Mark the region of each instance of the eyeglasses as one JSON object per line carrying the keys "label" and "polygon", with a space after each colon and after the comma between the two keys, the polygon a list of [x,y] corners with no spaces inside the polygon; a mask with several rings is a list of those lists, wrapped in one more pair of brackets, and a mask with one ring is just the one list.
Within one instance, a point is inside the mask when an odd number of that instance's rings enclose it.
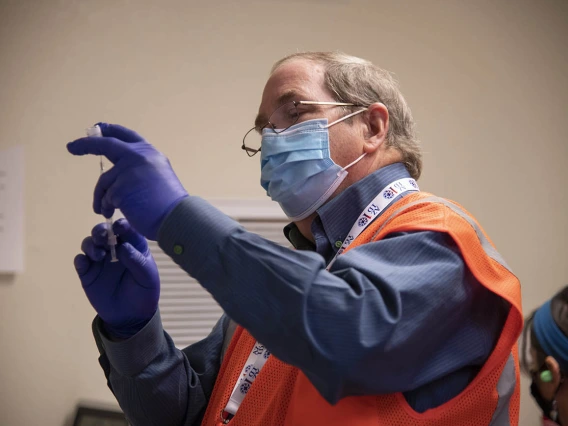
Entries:
{"label": "eyeglasses", "polygon": [[249,157],[253,156],[261,150],[262,130],[267,129],[277,134],[282,133],[298,122],[299,118],[303,111],[301,111],[301,105],[318,105],[341,106],[362,106],[350,103],[332,102],[305,101],[291,101],[283,104],[274,111],[270,116],[267,123],[261,127],[256,126],[249,130],[244,136],[241,148],[246,152]]}

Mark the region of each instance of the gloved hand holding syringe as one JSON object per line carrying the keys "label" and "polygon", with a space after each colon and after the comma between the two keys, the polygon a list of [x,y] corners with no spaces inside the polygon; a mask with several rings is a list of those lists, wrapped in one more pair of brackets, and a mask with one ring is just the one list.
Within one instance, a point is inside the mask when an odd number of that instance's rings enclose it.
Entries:
{"label": "gloved hand holding syringe", "polygon": [[[111,262],[117,262],[116,249],[117,240],[116,236],[113,231],[113,221],[112,217],[110,218],[106,218],[107,230],[107,238],[108,244],[110,248],[111,258]],[[100,127],[97,125],[86,129],[86,133],[88,137],[103,137]],[[101,154],[100,159],[100,170],[101,176],[104,172],[104,168],[103,157]]]}

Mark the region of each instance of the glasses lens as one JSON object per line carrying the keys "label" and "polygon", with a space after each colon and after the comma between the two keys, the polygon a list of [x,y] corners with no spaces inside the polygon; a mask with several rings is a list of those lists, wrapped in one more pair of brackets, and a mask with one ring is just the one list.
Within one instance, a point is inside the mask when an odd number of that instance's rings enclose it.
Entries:
{"label": "glasses lens", "polygon": [[245,136],[243,142],[242,149],[251,157],[257,153],[260,149],[261,145],[261,135],[256,128],[252,128],[254,129],[249,130]]}
{"label": "glasses lens", "polygon": [[278,134],[279,133],[287,129],[293,125],[298,121],[299,114],[296,105],[296,103],[292,101],[282,105],[273,112],[268,121],[272,124],[272,126]]}
{"label": "glasses lens", "polygon": [[247,133],[244,138],[242,147],[249,156],[253,156],[260,150],[261,146],[262,130],[266,131],[280,133],[292,126],[298,121],[299,114],[294,101],[282,105],[273,112],[269,119],[269,123],[261,130],[254,128]]}

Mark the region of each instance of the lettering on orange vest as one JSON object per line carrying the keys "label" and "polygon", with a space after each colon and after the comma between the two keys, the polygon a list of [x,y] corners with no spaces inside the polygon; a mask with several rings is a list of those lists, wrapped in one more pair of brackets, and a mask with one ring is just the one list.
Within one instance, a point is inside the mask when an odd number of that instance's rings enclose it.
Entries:
{"label": "lettering on orange vest", "polygon": [[[380,240],[390,233],[410,231],[434,231],[448,233],[456,242],[467,265],[482,285],[508,302],[511,307],[501,334],[493,351],[475,379],[458,396],[440,406],[419,414],[411,408],[401,393],[396,394],[347,397],[332,405],[325,401],[304,374],[296,368],[280,361],[272,354],[249,390],[238,411],[228,424],[235,426],[310,426],[318,425],[335,426],[351,425],[388,426],[497,426],[518,424],[520,398],[519,381],[519,368],[516,343],[523,326],[520,285],[475,219],[456,203],[421,192],[409,195],[393,204],[354,241],[346,251],[368,242]],[[222,364],[202,425],[206,426],[223,425],[220,415],[228,400],[241,371],[256,341],[247,331],[239,327],[235,332]]]}

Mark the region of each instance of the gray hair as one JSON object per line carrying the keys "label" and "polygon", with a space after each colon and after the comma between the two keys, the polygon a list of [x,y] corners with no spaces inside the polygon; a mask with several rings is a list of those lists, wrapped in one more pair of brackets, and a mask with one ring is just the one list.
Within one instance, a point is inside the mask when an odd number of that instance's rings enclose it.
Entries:
{"label": "gray hair", "polygon": [[410,109],[400,91],[398,83],[389,72],[378,67],[366,60],[345,54],[341,52],[307,52],[292,54],[276,62],[273,67],[271,73],[284,63],[294,59],[307,60],[323,65],[325,70],[325,84],[338,102],[350,103],[367,106],[377,102],[383,103],[389,111],[389,128],[386,139],[387,145],[396,149],[401,153],[403,162],[412,177],[417,180],[421,174],[422,164],[422,155],[419,141],[416,134],[414,121]]}

